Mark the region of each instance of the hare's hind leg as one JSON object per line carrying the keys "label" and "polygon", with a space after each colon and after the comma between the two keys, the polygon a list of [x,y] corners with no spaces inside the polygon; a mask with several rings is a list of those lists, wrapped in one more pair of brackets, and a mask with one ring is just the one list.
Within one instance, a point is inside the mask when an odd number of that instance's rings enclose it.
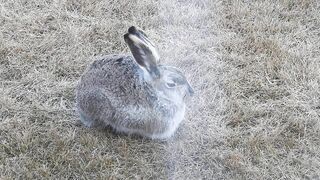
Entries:
{"label": "hare's hind leg", "polygon": [[108,125],[109,125],[109,119],[112,118],[112,109],[111,104],[108,98],[98,89],[96,90],[81,94],[78,98],[78,110],[80,117],[81,122],[86,126],[89,127],[104,127]]}

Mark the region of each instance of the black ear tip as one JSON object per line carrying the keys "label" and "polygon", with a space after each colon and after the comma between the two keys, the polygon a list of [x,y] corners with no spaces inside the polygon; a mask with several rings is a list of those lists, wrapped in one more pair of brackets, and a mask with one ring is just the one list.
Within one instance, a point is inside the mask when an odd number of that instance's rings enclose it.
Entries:
{"label": "black ear tip", "polygon": [[126,42],[129,38],[129,33],[126,33],[126,35],[125,33],[123,37],[124,39]]}
{"label": "black ear tip", "polygon": [[131,26],[128,30],[129,33],[132,34],[136,33],[137,31],[136,27],[135,26]]}

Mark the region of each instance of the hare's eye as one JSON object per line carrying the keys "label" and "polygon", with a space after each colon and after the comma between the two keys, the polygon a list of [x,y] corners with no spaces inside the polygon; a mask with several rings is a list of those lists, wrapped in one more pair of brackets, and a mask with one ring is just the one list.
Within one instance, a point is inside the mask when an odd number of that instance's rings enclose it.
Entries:
{"label": "hare's eye", "polygon": [[166,85],[170,88],[172,88],[176,86],[176,84],[174,83],[166,83]]}

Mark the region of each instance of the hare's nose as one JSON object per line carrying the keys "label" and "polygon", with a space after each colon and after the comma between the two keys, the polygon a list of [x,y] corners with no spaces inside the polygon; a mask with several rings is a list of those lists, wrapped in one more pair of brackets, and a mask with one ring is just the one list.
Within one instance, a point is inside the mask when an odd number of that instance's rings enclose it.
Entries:
{"label": "hare's nose", "polygon": [[188,88],[188,92],[190,96],[193,96],[194,94],[194,90],[193,89],[189,84]]}

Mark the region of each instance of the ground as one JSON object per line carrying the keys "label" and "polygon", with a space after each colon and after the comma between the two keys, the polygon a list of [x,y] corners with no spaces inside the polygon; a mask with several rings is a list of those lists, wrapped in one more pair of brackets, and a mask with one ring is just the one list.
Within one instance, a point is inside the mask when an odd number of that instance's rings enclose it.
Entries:
{"label": "ground", "polygon": [[[320,179],[320,18],[320,3],[312,0],[276,0],[272,1],[236,0],[207,0],[117,1],[54,0],[56,1],[28,0],[0,1],[0,179],[207,179]],[[75,109],[75,87],[80,76],[96,55],[130,52],[123,40],[123,35],[132,24],[144,29],[159,49],[162,63],[179,67],[186,74],[196,93],[188,107],[186,117],[174,137],[166,141],[157,141],[114,133],[109,129],[93,129],[87,128],[78,123],[79,118]]]}

